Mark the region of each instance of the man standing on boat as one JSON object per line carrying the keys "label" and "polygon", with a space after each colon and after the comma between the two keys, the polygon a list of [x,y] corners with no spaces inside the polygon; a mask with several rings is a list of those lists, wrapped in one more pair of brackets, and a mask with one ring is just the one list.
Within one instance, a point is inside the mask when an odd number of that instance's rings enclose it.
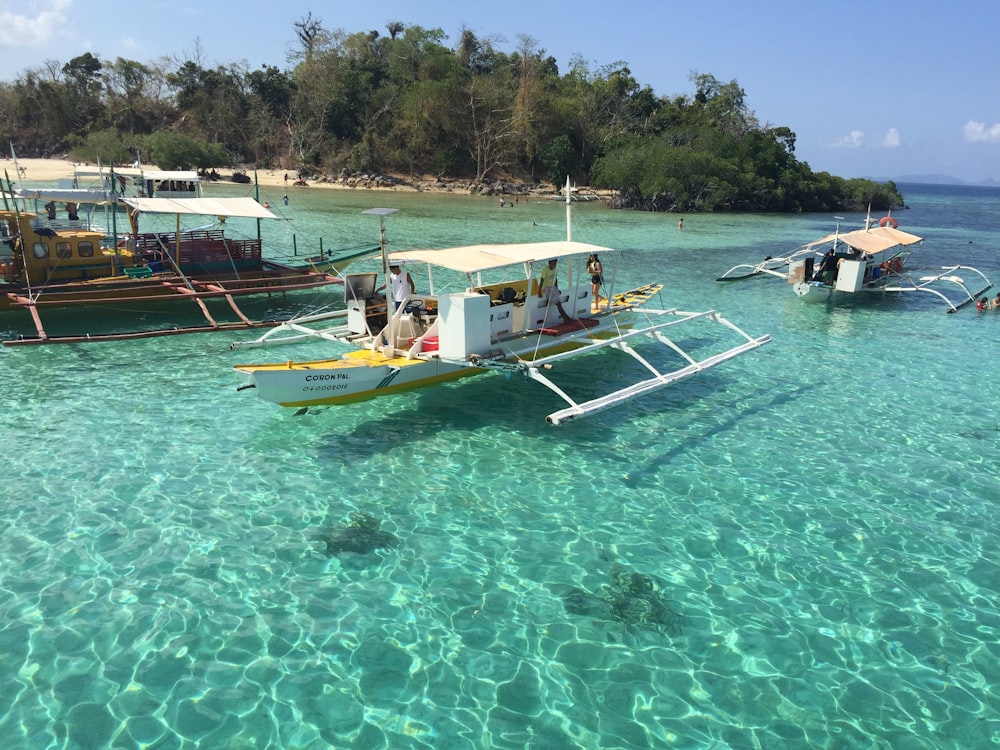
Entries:
{"label": "man standing on boat", "polygon": [[[392,289],[392,294],[395,304],[395,309],[398,309],[405,299],[411,294],[415,294],[415,285],[409,273],[401,270],[400,264],[390,264],[389,268],[390,272],[389,279],[389,283]],[[387,287],[383,284],[375,291],[381,291]]]}
{"label": "man standing on boat", "polygon": [[538,298],[544,298],[550,304],[555,304],[564,322],[569,322],[570,318],[565,311],[561,303],[561,293],[557,284],[557,259],[550,259],[546,267],[542,269],[539,282],[539,291]]}

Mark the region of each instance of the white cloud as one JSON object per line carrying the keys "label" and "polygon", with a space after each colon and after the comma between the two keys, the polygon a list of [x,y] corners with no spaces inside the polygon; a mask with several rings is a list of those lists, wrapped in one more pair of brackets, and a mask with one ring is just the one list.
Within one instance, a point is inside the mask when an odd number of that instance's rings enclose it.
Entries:
{"label": "white cloud", "polygon": [[897,128],[890,128],[882,138],[874,137],[866,138],[865,132],[860,130],[854,130],[832,145],[835,147],[850,148],[895,148],[901,146],[901,138]]}
{"label": "white cloud", "polygon": [[857,148],[862,146],[864,142],[864,131],[854,130],[848,135],[843,137],[833,145],[837,147]]}
{"label": "white cloud", "polygon": [[68,24],[67,12],[72,5],[72,0],[49,0],[37,4],[38,9],[30,15],[11,11],[6,7],[0,10],[0,50],[22,47],[37,47],[52,43],[53,38],[64,31]]}
{"label": "white cloud", "polygon": [[886,134],[881,146],[888,148],[900,147],[901,143],[899,132],[897,128],[890,128]]}
{"label": "white cloud", "polygon": [[1000,143],[1000,122],[987,127],[985,123],[969,120],[963,127],[963,133],[966,141],[972,143]]}

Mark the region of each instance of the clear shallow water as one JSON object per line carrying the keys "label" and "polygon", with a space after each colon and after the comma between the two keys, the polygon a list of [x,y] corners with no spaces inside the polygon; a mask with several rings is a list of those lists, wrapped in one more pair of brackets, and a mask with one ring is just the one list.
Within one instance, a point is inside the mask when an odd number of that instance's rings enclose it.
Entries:
{"label": "clear shallow water", "polygon": [[[612,212],[587,204],[578,209],[574,238],[637,250],[626,281],[663,280],[666,302],[691,309],[717,308],[753,333],[772,333],[770,346],[623,408],[556,429],[543,420],[560,403],[543,388],[494,376],[361,405],[295,414],[236,391],[233,363],[286,357],[282,350],[231,353],[228,334],[0,352],[7,394],[0,429],[8,447],[0,516],[0,730],[8,747],[801,748],[979,748],[1000,744],[1000,520],[1000,382],[993,375],[1000,314],[946,313],[928,298],[839,306],[804,305],[776,280],[720,286],[711,280],[733,264],[780,252],[831,229],[830,217],[687,217],[681,234],[675,217]],[[375,220],[357,213],[376,204],[401,208],[389,222],[390,240],[400,247],[562,234],[562,207],[532,202],[501,211],[488,199],[311,191],[291,194],[296,232],[362,243],[376,236]],[[910,208],[899,217],[946,261],[962,258],[1000,280],[995,190],[903,186]],[[327,542],[354,512],[370,513],[398,542],[368,554],[328,555]],[[562,375],[577,386],[621,362],[609,353],[576,363]]]}

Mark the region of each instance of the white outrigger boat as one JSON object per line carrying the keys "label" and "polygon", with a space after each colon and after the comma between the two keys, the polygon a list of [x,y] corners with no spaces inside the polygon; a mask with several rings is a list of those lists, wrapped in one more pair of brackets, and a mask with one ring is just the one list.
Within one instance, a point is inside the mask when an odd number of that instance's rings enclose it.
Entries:
{"label": "white outrigger boat", "polygon": [[[347,404],[488,372],[518,373],[549,388],[566,402],[568,406],[546,416],[553,425],[606,409],[689,377],[769,342],[770,335],[752,337],[714,311],[694,312],[646,307],[645,303],[661,290],[662,284],[651,284],[614,295],[614,275],[605,301],[592,308],[590,277],[583,272],[583,264],[592,252],[608,259],[620,254],[610,248],[572,241],[571,228],[565,241],[488,245],[396,252],[389,258],[385,249],[385,218],[394,209],[371,209],[365,213],[380,215],[384,270],[391,265],[427,263],[432,287],[431,294],[411,294],[390,317],[385,300],[375,295],[377,272],[345,275],[346,311],[288,322],[253,341],[233,344],[233,348],[296,341],[314,337],[350,344],[350,351],[340,358],[235,366],[243,381],[239,389],[254,388],[258,397],[288,407]],[[610,347],[634,357],[651,376],[590,400],[576,401],[548,376],[556,362]],[[696,358],[668,335],[674,328],[698,322],[720,325],[740,339],[738,343]],[[570,319],[560,322],[556,304],[538,296],[537,273],[551,258],[568,262],[570,280],[559,299]],[[682,358],[676,369],[662,371],[633,347],[641,342],[659,343]],[[469,281],[463,292],[435,294],[433,288],[433,270],[463,273]],[[335,327],[315,329],[309,325],[330,318],[342,321]],[[484,276],[502,275],[504,280],[485,282]],[[571,201],[567,199],[567,224],[571,217]]]}
{"label": "white outrigger boat", "polygon": [[[734,281],[765,275],[783,279],[791,285],[795,294],[807,302],[825,302],[838,296],[869,293],[884,294],[922,292],[936,296],[946,304],[948,312],[952,313],[973,302],[994,285],[979,269],[963,265],[952,265],[934,268],[911,268],[913,248],[922,244],[922,237],[900,230],[895,219],[887,215],[877,225],[844,233],[839,231],[802,246],[787,256],[766,259],[758,264],[740,264],[726,271],[717,281]],[[973,291],[959,272],[972,279]]]}

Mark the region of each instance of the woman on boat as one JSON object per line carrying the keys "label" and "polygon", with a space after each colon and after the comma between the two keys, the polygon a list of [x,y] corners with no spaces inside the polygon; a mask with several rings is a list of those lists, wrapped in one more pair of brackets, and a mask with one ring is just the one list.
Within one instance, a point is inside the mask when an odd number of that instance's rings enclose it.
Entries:
{"label": "woman on boat", "polygon": [[586,268],[591,277],[592,289],[592,308],[598,309],[603,299],[600,294],[600,289],[603,284],[603,268],[597,254],[591,254],[588,259]]}

